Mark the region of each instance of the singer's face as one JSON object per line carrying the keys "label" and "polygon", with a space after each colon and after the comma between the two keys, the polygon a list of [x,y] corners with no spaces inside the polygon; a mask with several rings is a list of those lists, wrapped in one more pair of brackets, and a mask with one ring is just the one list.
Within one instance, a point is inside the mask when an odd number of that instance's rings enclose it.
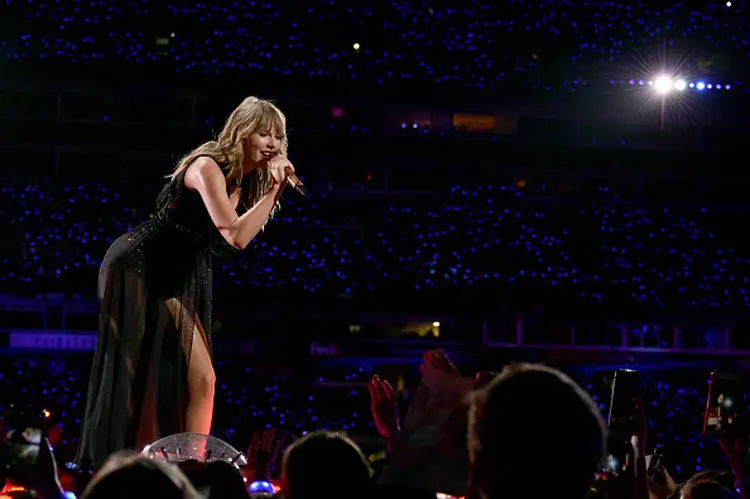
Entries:
{"label": "singer's face", "polygon": [[250,135],[246,144],[245,156],[255,163],[262,163],[267,162],[272,158],[282,152],[283,135],[275,131],[267,131],[261,130]]}

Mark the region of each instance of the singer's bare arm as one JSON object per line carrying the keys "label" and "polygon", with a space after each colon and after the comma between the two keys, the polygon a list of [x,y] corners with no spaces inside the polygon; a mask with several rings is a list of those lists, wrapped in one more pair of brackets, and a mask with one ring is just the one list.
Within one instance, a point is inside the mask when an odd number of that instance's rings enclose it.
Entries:
{"label": "singer's bare arm", "polygon": [[278,184],[273,187],[248,211],[239,217],[227,194],[227,188],[225,176],[215,161],[208,157],[199,157],[188,168],[184,177],[185,187],[200,194],[212,220],[228,243],[240,249],[244,249],[254,238],[263,226],[275,204],[279,188]]}

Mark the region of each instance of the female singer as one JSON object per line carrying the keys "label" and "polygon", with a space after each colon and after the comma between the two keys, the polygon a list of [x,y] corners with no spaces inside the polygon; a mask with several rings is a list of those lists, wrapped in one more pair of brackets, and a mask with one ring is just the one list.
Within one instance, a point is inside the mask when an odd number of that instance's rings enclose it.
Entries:
{"label": "female singer", "polygon": [[183,432],[209,434],[212,420],[215,377],[211,358],[212,255],[232,254],[246,247],[278,209],[278,201],[293,167],[287,158],[286,119],[282,112],[269,101],[248,97],[232,112],[216,141],[204,143],[182,159],[159,196],[155,214],[146,222],[115,240],[104,258],[100,272],[98,296],[100,304],[99,336],[90,379],[85,416],[77,461],[81,465],[98,467],[114,452],[123,449],[139,449],[163,436]]}

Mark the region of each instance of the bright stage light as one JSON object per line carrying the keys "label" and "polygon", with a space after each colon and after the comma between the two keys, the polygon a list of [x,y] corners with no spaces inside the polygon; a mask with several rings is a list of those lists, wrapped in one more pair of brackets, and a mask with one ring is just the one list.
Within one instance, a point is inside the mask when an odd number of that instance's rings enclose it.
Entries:
{"label": "bright stage light", "polygon": [[684,91],[687,86],[687,82],[683,79],[678,79],[674,84],[674,86],[675,90],[680,91]]}
{"label": "bright stage light", "polygon": [[703,82],[698,82],[696,85],[696,89],[700,91],[704,89],[705,87],[705,83]]}
{"label": "bright stage light", "polygon": [[655,90],[660,93],[665,93],[669,92],[672,88],[672,81],[668,77],[664,76],[656,79],[654,86]]}

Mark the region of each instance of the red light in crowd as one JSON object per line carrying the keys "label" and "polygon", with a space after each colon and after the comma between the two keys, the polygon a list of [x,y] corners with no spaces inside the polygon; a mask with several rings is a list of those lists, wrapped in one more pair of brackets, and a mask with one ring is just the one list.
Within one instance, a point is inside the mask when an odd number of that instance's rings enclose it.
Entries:
{"label": "red light in crowd", "polygon": [[8,484],[4,484],[6,485],[0,491],[0,499],[7,499],[5,498],[11,499],[11,496],[7,495],[16,492],[26,492],[27,490],[25,487],[12,485]]}

